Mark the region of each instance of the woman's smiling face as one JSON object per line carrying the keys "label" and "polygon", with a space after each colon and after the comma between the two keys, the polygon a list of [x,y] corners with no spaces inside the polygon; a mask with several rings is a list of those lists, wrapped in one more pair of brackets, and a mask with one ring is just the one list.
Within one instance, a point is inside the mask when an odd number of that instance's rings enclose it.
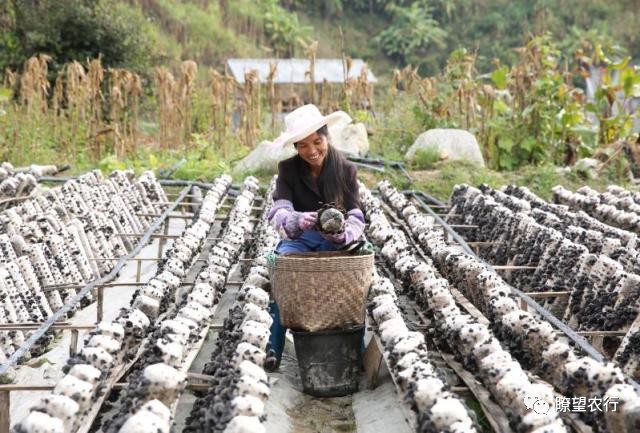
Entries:
{"label": "woman's smiling face", "polygon": [[321,168],[328,150],[328,144],[327,137],[316,132],[315,132],[296,143],[296,149],[301,158],[309,164],[313,168]]}

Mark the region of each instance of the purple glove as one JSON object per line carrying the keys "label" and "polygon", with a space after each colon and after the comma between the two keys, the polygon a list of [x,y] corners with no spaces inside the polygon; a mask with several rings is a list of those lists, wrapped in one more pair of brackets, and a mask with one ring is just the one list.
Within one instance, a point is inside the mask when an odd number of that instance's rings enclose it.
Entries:
{"label": "purple glove", "polygon": [[317,212],[294,212],[294,216],[297,216],[297,223],[299,228],[303,231],[311,230],[315,227],[317,220],[318,216]]}
{"label": "purple glove", "polygon": [[269,221],[280,234],[284,238],[294,239],[299,237],[303,231],[309,230],[315,227],[317,219],[317,212],[298,212],[294,210],[291,202],[287,200],[276,200],[268,216]]}
{"label": "purple glove", "polygon": [[364,231],[364,216],[361,210],[356,208],[351,210],[347,213],[348,217],[345,221],[343,229],[341,232],[334,234],[328,234],[322,233],[322,236],[333,243],[338,247],[341,247],[352,243],[360,238]]}

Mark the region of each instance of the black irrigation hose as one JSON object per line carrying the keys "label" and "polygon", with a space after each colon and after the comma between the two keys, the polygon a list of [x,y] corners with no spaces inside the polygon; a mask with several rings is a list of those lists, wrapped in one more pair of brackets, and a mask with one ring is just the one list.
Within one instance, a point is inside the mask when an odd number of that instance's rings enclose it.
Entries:
{"label": "black irrigation hose", "polygon": [[406,176],[410,183],[414,183],[412,178],[406,169],[403,163],[398,161],[386,161],[386,160],[377,158],[377,159],[361,157],[346,155],[347,159],[364,167],[367,168],[378,171],[383,171],[385,170],[377,167],[389,166],[390,167],[399,170]]}
{"label": "black irrigation hose", "polygon": [[0,375],[5,374],[10,367],[18,362],[18,361],[34,343],[44,335],[50,327],[83,298],[96,286],[110,281],[117,276],[122,267],[131,259],[138,254],[150,239],[152,234],[163,224],[170,212],[174,210],[186,196],[190,190],[191,186],[185,186],[176,199],[154,222],[145,232],[135,248],[128,254],[120,258],[112,270],[106,275],[89,283],[85,286],[67,303],[61,308],[55,312],[24,342],[24,344],[13,353],[6,363],[0,365]]}
{"label": "black irrigation hose", "polygon": [[37,179],[38,183],[43,182],[62,183],[72,179],[76,179],[78,177],[76,176],[43,176]]}
{"label": "black irrigation hose", "polygon": [[385,173],[386,171],[384,167],[381,167],[360,162],[354,161],[350,161],[353,162],[356,166],[361,167],[375,171]]}
{"label": "black irrigation hose", "polygon": [[400,192],[406,195],[407,194],[420,195],[424,199],[428,200],[438,206],[445,207],[443,208],[448,208],[449,206],[445,203],[434,197],[421,191],[417,190],[405,190]]}
{"label": "black irrigation hose", "polygon": [[389,164],[394,168],[398,169],[403,172],[403,173],[407,178],[409,180],[410,184],[413,184],[413,179],[408,172],[405,167],[404,164],[397,162],[393,162]]}
{"label": "black irrigation hose", "polygon": [[60,182],[64,182],[73,178],[75,177],[69,177],[63,176],[65,177],[47,176],[43,176],[39,178],[37,178],[37,183],[44,182],[51,182],[55,183]]}
{"label": "black irrigation hose", "polygon": [[354,162],[359,162],[368,164],[373,165],[383,165],[398,164],[402,165],[402,163],[397,161],[388,161],[384,159],[378,158],[373,158],[361,157],[350,155],[346,155],[347,159]]}
{"label": "black irrigation hose", "polygon": [[174,173],[183,165],[188,161],[184,158],[182,158],[174,164],[169,168],[160,168],[158,171],[158,175],[160,179],[170,179],[172,178]]}

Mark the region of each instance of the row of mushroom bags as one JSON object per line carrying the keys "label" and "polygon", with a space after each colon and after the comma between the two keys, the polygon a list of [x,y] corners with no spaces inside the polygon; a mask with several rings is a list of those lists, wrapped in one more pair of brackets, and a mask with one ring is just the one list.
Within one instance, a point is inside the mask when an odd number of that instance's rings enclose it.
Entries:
{"label": "row of mushroom bags", "polygon": [[[214,222],[230,187],[231,178],[225,175],[216,179],[191,223],[166,251],[154,277],[135,292],[128,308],[123,308],[115,320],[101,322],[89,333],[80,352],[68,360],[64,370],[66,374],[56,385],[53,392],[33,405],[28,415],[13,427],[15,433],[58,432],[71,433],[95,416],[95,404],[102,398],[103,388],[124,369],[128,369],[126,386],[110,405],[111,409],[98,419],[100,431],[117,433],[170,432],[178,399],[187,388],[188,353],[201,342],[226,286],[227,278],[250,240],[256,258],[243,274],[244,281],[216,342],[211,361],[202,372],[216,378],[204,397],[197,399],[186,422],[185,431],[214,431],[264,433],[265,404],[270,392],[268,380],[263,367],[272,319],[267,310],[269,297],[265,289],[269,285],[265,254],[275,246],[279,238],[265,220],[254,226],[251,214],[259,185],[256,178],[246,178],[214,244],[208,244],[208,237],[214,229]],[[202,252],[207,256],[205,265],[198,269],[195,265]],[[184,284],[189,272],[197,272],[194,284]]]}
{"label": "row of mushroom bags", "polygon": [[[159,213],[161,209],[160,203],[167,198],[152,172],[146,172],[135,179],[132,172],[116,171],[106,178],[98,171],[93,171],[68,181],[58,187],[51,188],[0,213],[0,323],[39,323],[45,320],[76,296],[76,288],[108,273],[118,259],[133,248],[130,239],[117,235],[121,233],[141,233],[150,226],[152,219],[141,215]],[[2,332],[0,334],[0,361],[12,355],[30,333],[21,331]],[[22,359],[41,353],[54,336],[48,333]],[[67,318],[72,316],[77,309],[93,301],[92,293],[88,293],[80,303],[69,310]]]}
{"label": "row of mushroom bags", "polygon": [[[433,320],[438,344],[457,355],[487,388],[506,413],[516,431],[569,431],[562,416],[554,409],[556,398],[593,398],[617,400],[620,404],[617,412],[580,414],[588,424],[596,426],[597,431],[634,431],[625,426],[640,407],[640,399],[620,368],[613,362],[599,362],[576,351],[565,337],[535,312],[522,310],[509,285],[483,262],[457,245],[449,245],[434,218],[421,212],[417,206],[387,182],[381,182],[379,186],[381,198],[366,194],[362,197],[370,222],[367,235],[379,246],[382,257],[403,283],[405,290]],[[377,322],[398,314],[388,294],[381,293],[382,299],[374,297],[370,307],[373,320]],[[485,323],[462,312],[456,304],[455,290],[459,290],[488,318]],[[381,205],[382,200],[405,224],[406,232],[389,223]],[[524,397],[533,394],[548,410],[541,414],[526,406]],[[389,330],[381,328],[380,337],[385,347],[389,344]],[[452,201],[452,214],[466,215]],[[429,427],[429,422],[422,422],[423,431],[438,431]],[[448,421],[461,422],[462,412]],[[414,245],[419,245],[427,256],[419,255]],[[418,413],[428,420],[429,410]],[[377,294],[374,283],[372,297]]]}

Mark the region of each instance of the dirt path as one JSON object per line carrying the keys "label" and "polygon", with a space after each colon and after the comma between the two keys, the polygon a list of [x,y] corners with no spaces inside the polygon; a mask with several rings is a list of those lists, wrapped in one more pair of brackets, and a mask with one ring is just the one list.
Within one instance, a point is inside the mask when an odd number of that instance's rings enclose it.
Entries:
{"label": "dirt path", "polygon": [[353,411],[352,405],[353,401],[351,396],[335,398],[316,398],[304,395],[302,395],[296,405],[286,411],[290,418],[292,430],[298,433],[354,433],[357,431],[356,426],[356,420]]}

